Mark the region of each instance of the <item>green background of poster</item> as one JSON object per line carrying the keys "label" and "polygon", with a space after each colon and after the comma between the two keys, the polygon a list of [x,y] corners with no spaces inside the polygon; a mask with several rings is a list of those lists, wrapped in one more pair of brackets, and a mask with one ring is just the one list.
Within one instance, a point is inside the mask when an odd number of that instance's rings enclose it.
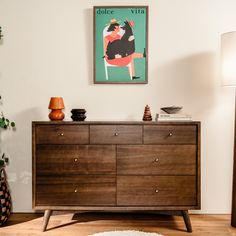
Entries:
{"label": "green background of poster", "polygon": [[[124,25],[124,21],[127,19],[129,21],[134,21],[133,33],[135,38],[135,53],[143,53],[145,47],[147,51],[146,33],[147,34],[147,7],[128,7],[122,8],[114,7],[95,7],[94,11],[95,23],[95,35],[94,39],[95,47],[95,82],[108,82],[106,83],[115,82],[140,83],[144,83],[147,80],[146,75],[146,62],[147,58],[135,58],[134,61],[135,75],[140,77],[140,79],[131,80],[128,70],[128,67],[108,67],[108,80],[106,80],[105,71],[104,60],[103,58],[104,54],[103,43],[104,45],[103,36],[103,31],[106,26],[110,23],[111,19],[115,18],[121,26]],[[112,14],[108,14],[112,12]]]}

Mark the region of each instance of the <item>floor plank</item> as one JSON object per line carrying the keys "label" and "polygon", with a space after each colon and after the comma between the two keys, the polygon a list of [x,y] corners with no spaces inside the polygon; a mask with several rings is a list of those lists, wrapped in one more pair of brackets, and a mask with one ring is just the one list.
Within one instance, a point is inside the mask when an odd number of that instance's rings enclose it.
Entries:
{"label": "floor plank", "polygon": [[42,232],[43,214],[25,214],[19,213],[12,214],[8,222],[4,226],[0,228],[0,235],[3,236],[80,236],[86,236],[98,232],[114,230],[139,230],[147,232],[156,232],[164,235],[165,236],[179,236],[183,235],[200,236],[236,236],[236,228],[230,227],[230,215],[190,215],[191,219],[193,231],[192,233],[187,233],[184,223],[183,218],[179,216],[167,216],[152,214],[139,214],[109,213],[82,213],[78,214],[55,212],[51,217],[46,232]]}

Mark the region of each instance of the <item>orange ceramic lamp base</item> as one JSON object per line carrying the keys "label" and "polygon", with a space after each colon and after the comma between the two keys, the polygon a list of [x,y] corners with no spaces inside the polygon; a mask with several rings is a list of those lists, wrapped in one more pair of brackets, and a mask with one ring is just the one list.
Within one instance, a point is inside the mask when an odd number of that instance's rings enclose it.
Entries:
{"label": "orange ceramic lamp base", "polygon": [[63,120],[65,116],[61,109],[53,109],[49,114],[49,119],[52,120],[56,121],[56,120],[60,121],[58,120]]}

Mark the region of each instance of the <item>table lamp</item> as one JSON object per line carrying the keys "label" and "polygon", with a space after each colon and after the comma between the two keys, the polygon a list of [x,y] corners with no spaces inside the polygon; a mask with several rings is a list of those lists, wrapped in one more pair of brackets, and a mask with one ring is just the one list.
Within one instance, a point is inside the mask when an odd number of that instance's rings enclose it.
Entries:
{"label": "table lamp", "polygon": [[[225,86],[236,87],[236,31],[232,32],[230,32],[222,34],[221,37],[221,51],[222,81],[222,85]],[[235,114],[234,135],[234,143],[233,170],[232,203],[232,205],[231,226],[236,227],[236,107],[235,110]],[[236,105],[236,99],[235,101],[235,107]]]}
{"label": "table lamp", "polygon": [[48,108],[51,109],[51,113],[50,111],[49,116],[50,120],[56,121],[59,120],[57,121],[63,120],[65,116],[63,112],[62,113],[62,109],[66,108],[65,107],[64,105],[63,98],[61,97],[51,97],[50,102]]}

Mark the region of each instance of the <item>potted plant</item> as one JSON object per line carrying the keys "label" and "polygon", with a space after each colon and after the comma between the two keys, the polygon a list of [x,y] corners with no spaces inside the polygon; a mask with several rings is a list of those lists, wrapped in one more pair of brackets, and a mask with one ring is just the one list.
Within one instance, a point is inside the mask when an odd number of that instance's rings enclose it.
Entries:
{"label": "potted plant", "polygon": [[[0,160],[0,226],[5,222],[6,222],[10,215],[11,211],[11,205],[12,207],[11,201],[11,197],[9,192],[6,178],[6,174],[5,167],[6,163],[8,163],[8,159],[5,154],[6,153],[3,153]],[[0,129],[4,129],[13,128],[15,127],[15,122],[12,122],[4,116],[3,112],[1,112],[0,117]],[[0,98],[1,100],[1,95]]]}

